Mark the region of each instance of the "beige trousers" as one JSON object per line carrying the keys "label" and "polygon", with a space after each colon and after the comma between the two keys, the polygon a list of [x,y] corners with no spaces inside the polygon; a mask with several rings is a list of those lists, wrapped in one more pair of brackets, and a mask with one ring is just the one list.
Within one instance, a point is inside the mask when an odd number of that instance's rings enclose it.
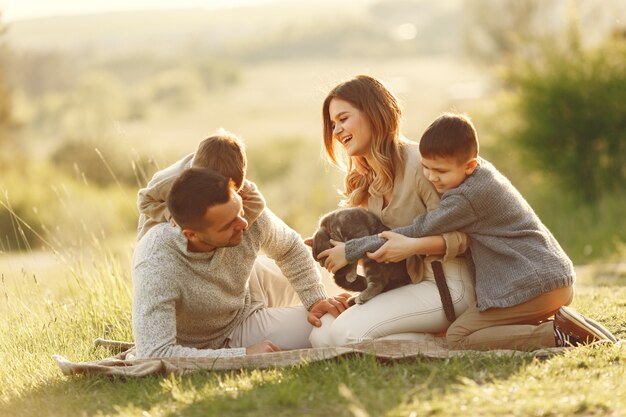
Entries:
{"label": "beige trousers", "polygon": [[552,347],[556,345],[553,327],[553,322],[547,320],[556,313],[561,306],[570,304],[574,295],[573,286],[556,289],[538,296],[524,303],[507,308],[492,308],[482,312],[477,309],[475,301],[471,303],[469,308],[448,328],[446,335],[449,346],[454,349],[499,349],[532,350],[545,347]]}
{"label": "beige trousers", "polygon": [[[228,347],[247,347],[264,340],[269,340],[282,349],[310,348],[309,336],[313,326],[307,322],[307,313],[294,289],[273,260],[265,256],[259,256],[255,262],[249,281],[249,285],[252,307],[249,316],[233,332],[229,337]],[[322,269],[323,282],[330,296],[343,291],[335,285],[329,273]]]}

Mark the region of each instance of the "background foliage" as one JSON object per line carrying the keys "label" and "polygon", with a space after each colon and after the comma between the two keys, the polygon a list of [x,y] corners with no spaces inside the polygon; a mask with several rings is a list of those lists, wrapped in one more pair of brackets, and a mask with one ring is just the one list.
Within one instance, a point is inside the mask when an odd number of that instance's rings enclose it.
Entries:
{"label": "background foliage", "polygon": [[[620,27],[608,17],[619,15],[618,2],[581,2],[525,0],[449,0],[438,4],[417,0],[352,2],[338,7],[344,17],[328,16],[323,6],[271,4],[240,10],[145,12],[14,22],[5,30],[0,56],[0,192],[5,207],[0,209],[0,250],[10,251],[45,246],[42,241],[87,242],[93,233],[109,236],[133,235],[136,218],[133,195],[157,171],[192,151],[200,140],[221,126],[242,136],[248,145],[250,178],[257,182],[273,210],[303,235],[311,234],[320,215],[336,207],[342,174],[321,161],[319,106],[327,89],[344,78],[364,71],[383,78],[400,97],[405,107],[404,132],[410,139],[418,139],[424,126],[441,111],[453,108],[470,114],[478,125],[482,152],[511,178],[577,263],[617,254],[626,237],[626,221],[620,213],[624,200],[624,141],[625,49]],[[102,29],[115,24],[115,35]],[[228,23],[238,19],[238,31]],[[306,24],[319,15],[319,24]]]}
{"label": "background foliage", "polygon": [[577,38],[571,39],[571,47],[564,51],[552,49],[546,52],[541,61],[528,62],[511,72],[510,80],[518,95],[517,109],[521,123],[514,137],[517,145],[524,153],[528,162],[533,168],[547,173],[558,181],[558,186],[570,191],[583,203],[592,205],[602,198],[618,193],[623,193],[626,182],[626,95],[626,37],[617,37],[589,50],[582,49]]}

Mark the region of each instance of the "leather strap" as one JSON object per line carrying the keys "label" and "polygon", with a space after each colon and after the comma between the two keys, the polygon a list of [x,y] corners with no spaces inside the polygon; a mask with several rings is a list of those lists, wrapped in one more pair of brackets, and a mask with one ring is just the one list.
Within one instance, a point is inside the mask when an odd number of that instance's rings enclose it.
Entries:
{"label": "leather strap", "polygon": [[433,261],[431,264],[435,279],[436,284],[439,291],[440,296],[444,312],[448,321],[450,322],[454,322],[456,318],[454,307],[447,283],[445,277],[442,265],[440,261]]}

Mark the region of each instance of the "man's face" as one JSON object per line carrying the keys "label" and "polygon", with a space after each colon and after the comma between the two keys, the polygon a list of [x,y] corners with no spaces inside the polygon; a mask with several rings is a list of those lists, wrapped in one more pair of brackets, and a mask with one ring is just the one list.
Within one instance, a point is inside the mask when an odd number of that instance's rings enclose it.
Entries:
{"label": "man's face", "polygon": [[204,216],[203,225],[197,229],[186,229],[182,231],[189,241],[188,246],[189,250],[193,252],[209,252],[218,248],[235,246],[242,242],[244,232],[248,225],[247,221],[243,217],[244,212],[241,198],[238,194],[231,191],[231,197],[226,203],[213,206],[207,209]]}

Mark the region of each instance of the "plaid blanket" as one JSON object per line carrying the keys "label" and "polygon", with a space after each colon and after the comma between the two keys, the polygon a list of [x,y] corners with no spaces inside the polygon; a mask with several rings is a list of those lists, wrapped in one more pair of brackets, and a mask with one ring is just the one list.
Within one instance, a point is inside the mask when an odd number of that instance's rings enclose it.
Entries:
{"label": "plaid blanket", "polygon": [[72,362],[59,355],[52,356],[65,375],[93,374],[115,375],[129,377],[140,377],[152,374],[186,373],[201,371],[215,371],[236,369],[269,368],[293,366],[342,357],[348,357],[356,355],[375,355],[380,362],[389,362],[422,358],[446,358],[465,355],[487,354],[492,355],[532,355],[536,357],[549,357],[564,350],[564,348],[555,348],[543,349],[531,352],[524,352],[509,350],[473,351],[456,351],[448,349],[444,338],[432,336],[419,341],[395,340],[377,340],[336,347],[302,349],[236,357],[210,358],[196,358],[178,357],[137,359],[134,355],[134,348],[132,343],[113,341],[98,339],[93,343],[97,346],[104,346],[119,352],[116,356],[90,362]]}

